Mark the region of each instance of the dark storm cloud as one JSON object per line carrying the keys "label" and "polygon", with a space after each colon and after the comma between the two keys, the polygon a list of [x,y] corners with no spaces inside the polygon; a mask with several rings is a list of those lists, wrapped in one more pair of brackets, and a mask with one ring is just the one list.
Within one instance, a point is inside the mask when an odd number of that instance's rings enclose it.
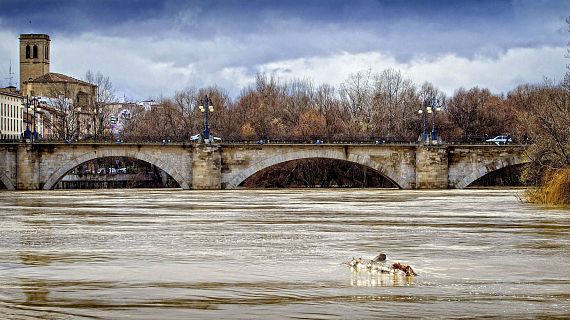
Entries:
{"label": "dark storm cloud", "polygon": [[388,26],[402,20],[410,19],[445,25],[449,23],[469,24],[484,19],[488,21],[498,17],[508,20],[512,10],[511,1],[417,1],[333,0],[275,1],[245,0],[240,1],[218,0],[173,1],[129,0],[120,1],[112,0],[32,0],[28,1],[14,0],[1,0],[2,15],[9,28],[29,28],[32,21],[32,27],[43,28],[50,32],[80,32],[97,28],[105,29],[134,21],[142,23],[148,20],[161,20],[166,27],[174,27],[176,14],[192,8],[200,14],[196,18],[202,20],[202,26],[209,26],[223,30],[242,31],[254,31],[267,22],[267,18],[284,19],[295,19],[304,21],[309,25],[328,23],[351,25],[383,25]]}
{"label": "dark storm cloud", "polygon": [[77,33],[87,31],[92,31],[96,28],[105,29],[110,26],[118,25],[130,20],[143,20],[151,17],[162,10],[163,5],[160,1],[138,0],[117,1],[109,0],[32,0],[25,1],[19,0],[0,0],[2,8],[0,15],[3,19],[4,26],[18,31],[25,30],[42,30],[47,33]]}
{"label": "dark storm cloud", "polygon": [[[2,4],[2,27],[18,33],[31,32],[56,33],[70,35],[87,32],[117,36],[146,36],[161,38],[171,33],[184,37],[203,39],[218,37],[247,38],[259,35],[271,35],[277,43],[294,40],[299,44],[299,48],[288,48],[291,55],[308,54],[317,54],[340,47],[345,50],[358,52],[368,50],[389,50],[402,59],[407,59],[418,53],[433,53],[456,52],[462,55],[489,54],[515,46],[530,46],[553,45],[561,39],[558,34],[545,32],[546,19],[564,19],[563,9],[570,13],[570,1],[506,1],[492,0],[461,1],[443,0],[439,1],[349,0],[292,0],[288,1],[234,0],[153,1],[149,0],[80,0],[76,1],[64,0],[0,0]],[[315,30],[321,30],[321,38],[307,38],[306,35],[315,36]]]}
{"label": "dark storm cloud", "polygon": [[[88,69],[102,70],[113,78],[119,87],[127,87],[140,96],[155,95],[187,85],[206,85],[217,84],[228,87],[234,94],[261,69],[278,73],[328,79],[324,73],[337,68],[339,79],[360,68],[377,67],[395,67],[426,74],[419,79],[443,77],[440,70],[459,66],[464,74],[449,75],[446,84],[449,88],[472,83],[502,89],[511,84],[510,80],[495,82],[490,78],[476,76],[480,63],[496,67],[500,60],[507,73],[494,78],[505,77],[518,62],[540,57],[540,50],[546,50],[551,58],[558,54],[550,48],[564,48],[568,37],[564,20],[570,12],[570,1],[559,0],[513,1],[481,0],[472,1],[446,0],[435,1],[355,0],[292,0],[288,1],[236,0],[151,1],[147,0],[80,0],[76,1],[50,0],[0,0],[0,51],[0,57],[17,61],[17,35],[21,33],[46,33],[51,35],[54,52],[53,66],[62,72],[80,73]],[[542,69],[533,76],[529,70],[512,77],[540,79],[549,73]],[[541,67],[555,70],[561,62],[557,60]],[[339,61],[352,68],[339,68]]]}

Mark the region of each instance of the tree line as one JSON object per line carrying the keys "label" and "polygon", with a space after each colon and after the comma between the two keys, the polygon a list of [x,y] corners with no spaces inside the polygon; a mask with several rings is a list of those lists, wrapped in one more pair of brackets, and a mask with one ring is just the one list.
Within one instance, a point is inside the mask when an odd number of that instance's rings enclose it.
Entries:
{"label": "tree line", "polygon": [[[497,135],[508,134],[520,142],[535,140],[535,131],[530,129],[527,116],[532,108],[537,108],[537,104],[547,104],[545,92],[563,97],[564,91],[561,86],[546,82],[539,85],[522,85],[505,94],[495,94],[485,88],[460,88],[448,97],[430,82],[417,85],[397,70],[389,69],[380,72],[364,71],[353,74],[337,88],[329,85],[317,85],[308,80],[283,81],[271,75],[258,74],[253,85],[244,89],[236,99],[232,99],[224,89],[216,87],[202,89],[188,88],[176,92],[173,97],[162,99],[157,107],[133,113],[122,133],[122,138],[134,140],[138,137],[159,141],[166,139],[174,141],[189,141],[190,136],[201,133],[204,127],[204,118],[198,107],[207,94],[215,110],[209,116],[210,129],[213,134],[227,140],[280,140],[369,141],[404,142],[417,141],[425,123],[422,117],[426,116],[426,131],[431,131],[434,124],[443,141],[481,141]],[[436,102],[439,110],[434,107],[431,114],[418,114],[423,104]]]}

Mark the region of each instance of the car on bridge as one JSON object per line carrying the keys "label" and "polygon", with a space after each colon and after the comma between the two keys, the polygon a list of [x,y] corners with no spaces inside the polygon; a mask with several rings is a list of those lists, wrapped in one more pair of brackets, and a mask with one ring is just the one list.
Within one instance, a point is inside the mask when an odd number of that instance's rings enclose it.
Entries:
{"label": "car on bridge", "polygon": [[[193,142],[199,142],[202,140],[202,136],[201,134],[191,135],[190,140]],[[211,142],[215,142],[219,143],[223,140],[219,137],[215,137],[217,136],[210,135],[210,138]]]}
{"label": "car on bridge", "polygon": [[511,143],[512,141],[510,135],[501,135],[490,139],[487,139],[486,142],[494,143],[498,145],[503,144]]}

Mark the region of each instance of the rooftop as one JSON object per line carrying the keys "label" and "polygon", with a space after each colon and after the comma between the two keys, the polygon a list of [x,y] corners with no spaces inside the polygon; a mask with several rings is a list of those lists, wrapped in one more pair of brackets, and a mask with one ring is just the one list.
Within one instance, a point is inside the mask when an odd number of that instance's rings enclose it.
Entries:
{"label": "rooftop", "polygon": [[20,39],[45,39],[50,40],[49,35],[45,34],[20,34]]}
{"label": "rooftop", "polygon": [[63,83],[73,83],[91,86],[96,86],[96,85],[80,80],[74,78],[69,76],[57,73],[48,73],[36,78],[32,80],[25,81],[24,83],[52,83],[56,82]]}
{"label": "rooftop", "polygon": [[20,93],[16,91],[12,88],[14,87],[9,87],[5,88],[0,88],[0,94],[6,95],[18,98],[23,98],[23,96],[19,94]]}

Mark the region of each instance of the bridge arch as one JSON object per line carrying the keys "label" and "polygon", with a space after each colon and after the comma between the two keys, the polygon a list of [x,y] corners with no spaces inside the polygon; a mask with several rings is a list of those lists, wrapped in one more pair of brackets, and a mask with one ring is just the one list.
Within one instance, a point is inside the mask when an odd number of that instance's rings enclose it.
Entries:
{"label": "bridge arch", "polygon": [[469,174],[467,175],[457,183],[455,187],[459,189],[462,189],[467,187],[478,179],[484,176],[489,173],[511,166],[528,163],[531,161],[529,159],[517,156],[512,156],[507,158],[497,159],[492,161],[484,165],[479,166]]}
{"label": "bridge arch", "polygon": [[187,181],[185,181],[183,177],[174,167],[151,155],[139,152],[134,152],[126,150],[112,150],[99,150],[86,153],[79,156],[69,161],[62,166],[50,175],[46,181],[43,187],[44,190],[51,190],[57,183],[60,180],[70,171],[76,167],[84,163],[98,158],[115,157],[123,157],[132,158],[150,163],[164,171],[172,177],[182,189],[189,189],[189,185]]}
{"label": "bridge arch", "polygon": [[0,172],[0,180],[7,190],[15,190],[15,187],[12,182],[4,172]]}
{"label": "bridge arch", "polygon": [[407,187],[409,185],[402,176],[393,170],[383,166],[379,163],[370,159],[370,156],[366,155],[351,154],[347,156],[343,151],[309,150],[281,154],[269,157],[253,164],[226,180],[225,189],[234,189],[247,179],[256,173],[271,166],[291,161],[314,158],[322,158],[333,159],[351,162],[370,168],[382,175],[396,185],[400,189]]}

